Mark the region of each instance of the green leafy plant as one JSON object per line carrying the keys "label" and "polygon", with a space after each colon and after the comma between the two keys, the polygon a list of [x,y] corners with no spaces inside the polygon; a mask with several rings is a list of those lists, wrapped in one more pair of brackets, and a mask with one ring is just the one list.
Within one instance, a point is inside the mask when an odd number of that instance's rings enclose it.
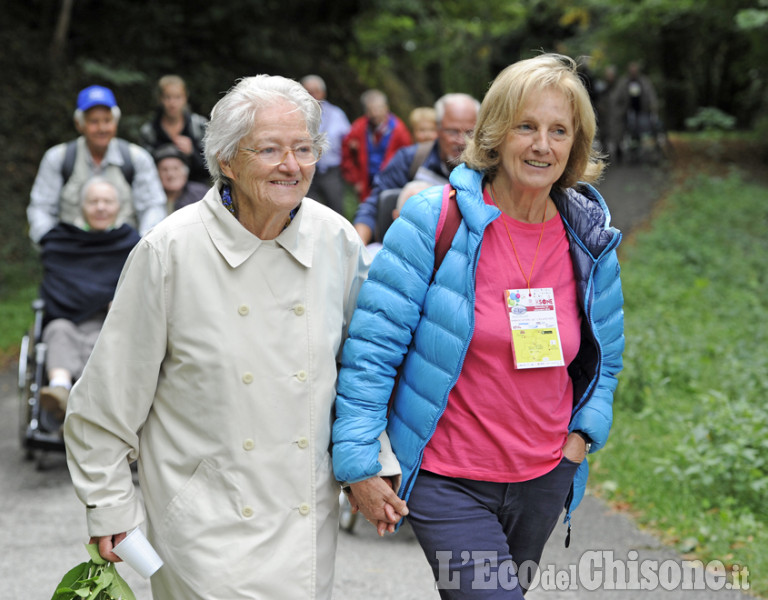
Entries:
{"label": "green leafy plant", "polygon": [[723,131],[734,130],[736,123],[736,118],[715,107],[701,107],[694,116],[685,119],[685,125],[688,130],[699,131],[697,130],[712,131]]}
{"label": "green leafy plant", "polygon": [[705,560],[719,559],[729,566],[748,565],[752,595],[768,597],[768,557],[764,551],[768,544],[768,407],[763,401],[768,391],[768,305],[765,293],[768,277],[764,264],[768,252],[766,187],[749,182],[735,169],[721,176],[689,176],[667,196],[650,229],[641,232],[622,248],[622,281],[625,295],[626,339],[625,365],[615,399],[615,423],[607,447],[592,459],[593,490],[621,506],[631,506],[637,519],[678,551]]}
{"label": "green leafy plant", "polygon": [[764,115],[756,119],[753,128],[754,135],[758,145],[758,150],[763,159],[768,162],[768,115]]}
{"label": "green leafy plant", "polygon": [[81,563],[66,573],[62,579],[53,595],[51,600],[136,600],[134,593],[117,571],[115,564],[104,560],[99,554],[97,544],[86,544],[86,548],[90,557],[89,561]]}

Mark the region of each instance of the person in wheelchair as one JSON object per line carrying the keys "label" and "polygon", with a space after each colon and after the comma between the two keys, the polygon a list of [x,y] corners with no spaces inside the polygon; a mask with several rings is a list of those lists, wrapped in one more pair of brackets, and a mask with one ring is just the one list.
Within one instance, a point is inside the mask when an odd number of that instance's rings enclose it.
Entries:
{"label": "person in wheelchair", "polygon": [[70,389],[74,380],[80,376],[100,332],[123,266],[130,252],[140,238],[136,230],[127,224],[115,227],[120,205],[119,197],[115,186],[102,177],[93,177],[82,188],[82,214],[75,224],[61,222],[40,239],[43,276],[39,294],[44,301],[44,324],[42,340],[47,346],[46,366],[48,385],[42,388],[40,394],[41,407],[63,421]]}

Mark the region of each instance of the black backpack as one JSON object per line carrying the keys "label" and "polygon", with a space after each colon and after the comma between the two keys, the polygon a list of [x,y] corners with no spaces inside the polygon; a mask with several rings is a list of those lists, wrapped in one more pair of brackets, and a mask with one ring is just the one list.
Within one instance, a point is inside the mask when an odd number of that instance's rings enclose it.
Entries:
{"label": "black backpack", "polygon": [[[125,140],[117,138],[118,147],[123,159],[123,163],[120,167],[124,177],[129,186],[131,185],[135,174],[135,170],[130,153],[130,144]],[[76,158],[77,148],[77,140],[75,139],[66,144],[65,156],[62,165],[61,172],[63,179],[62,185],[66,184],[72,174]]]}

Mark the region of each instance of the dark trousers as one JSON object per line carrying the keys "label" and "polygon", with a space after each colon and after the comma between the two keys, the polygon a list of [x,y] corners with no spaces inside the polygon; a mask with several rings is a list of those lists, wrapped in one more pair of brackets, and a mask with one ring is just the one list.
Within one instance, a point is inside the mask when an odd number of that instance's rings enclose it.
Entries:
{"label": "dark trousers", "polygon": [[316,171],[307,195],[311,198],[325,205],[344,216],[344,199],[346,187],[342,176],[340,167],[332,167],[322,173]]}
{"label": "dark trousers", "polygon": [[441,599],[522,599],[537,569],[543,549],[562,511],[578,465],[565,457],[551,472],[533,480],[516,483],[498,483],[446,477],[422,470],[418,475],[408,502],[410,512],[408,519],[433,571]]}

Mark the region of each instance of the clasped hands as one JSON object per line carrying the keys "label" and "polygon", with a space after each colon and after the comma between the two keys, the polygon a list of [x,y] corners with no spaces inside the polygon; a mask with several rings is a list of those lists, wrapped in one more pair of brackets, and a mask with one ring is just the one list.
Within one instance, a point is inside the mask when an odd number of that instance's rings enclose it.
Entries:
{"label": "clasped hands", "polygon": [[394,533],[396,524],[409,513],[405,501],[399,498],[394,488],[392,480],[388,477],[375,476],[370,478],[350,485],[348,494],[348,499],[353,512],[361,512],[366,519],[376,527],[378,535],[382,536],[387,532]]}

